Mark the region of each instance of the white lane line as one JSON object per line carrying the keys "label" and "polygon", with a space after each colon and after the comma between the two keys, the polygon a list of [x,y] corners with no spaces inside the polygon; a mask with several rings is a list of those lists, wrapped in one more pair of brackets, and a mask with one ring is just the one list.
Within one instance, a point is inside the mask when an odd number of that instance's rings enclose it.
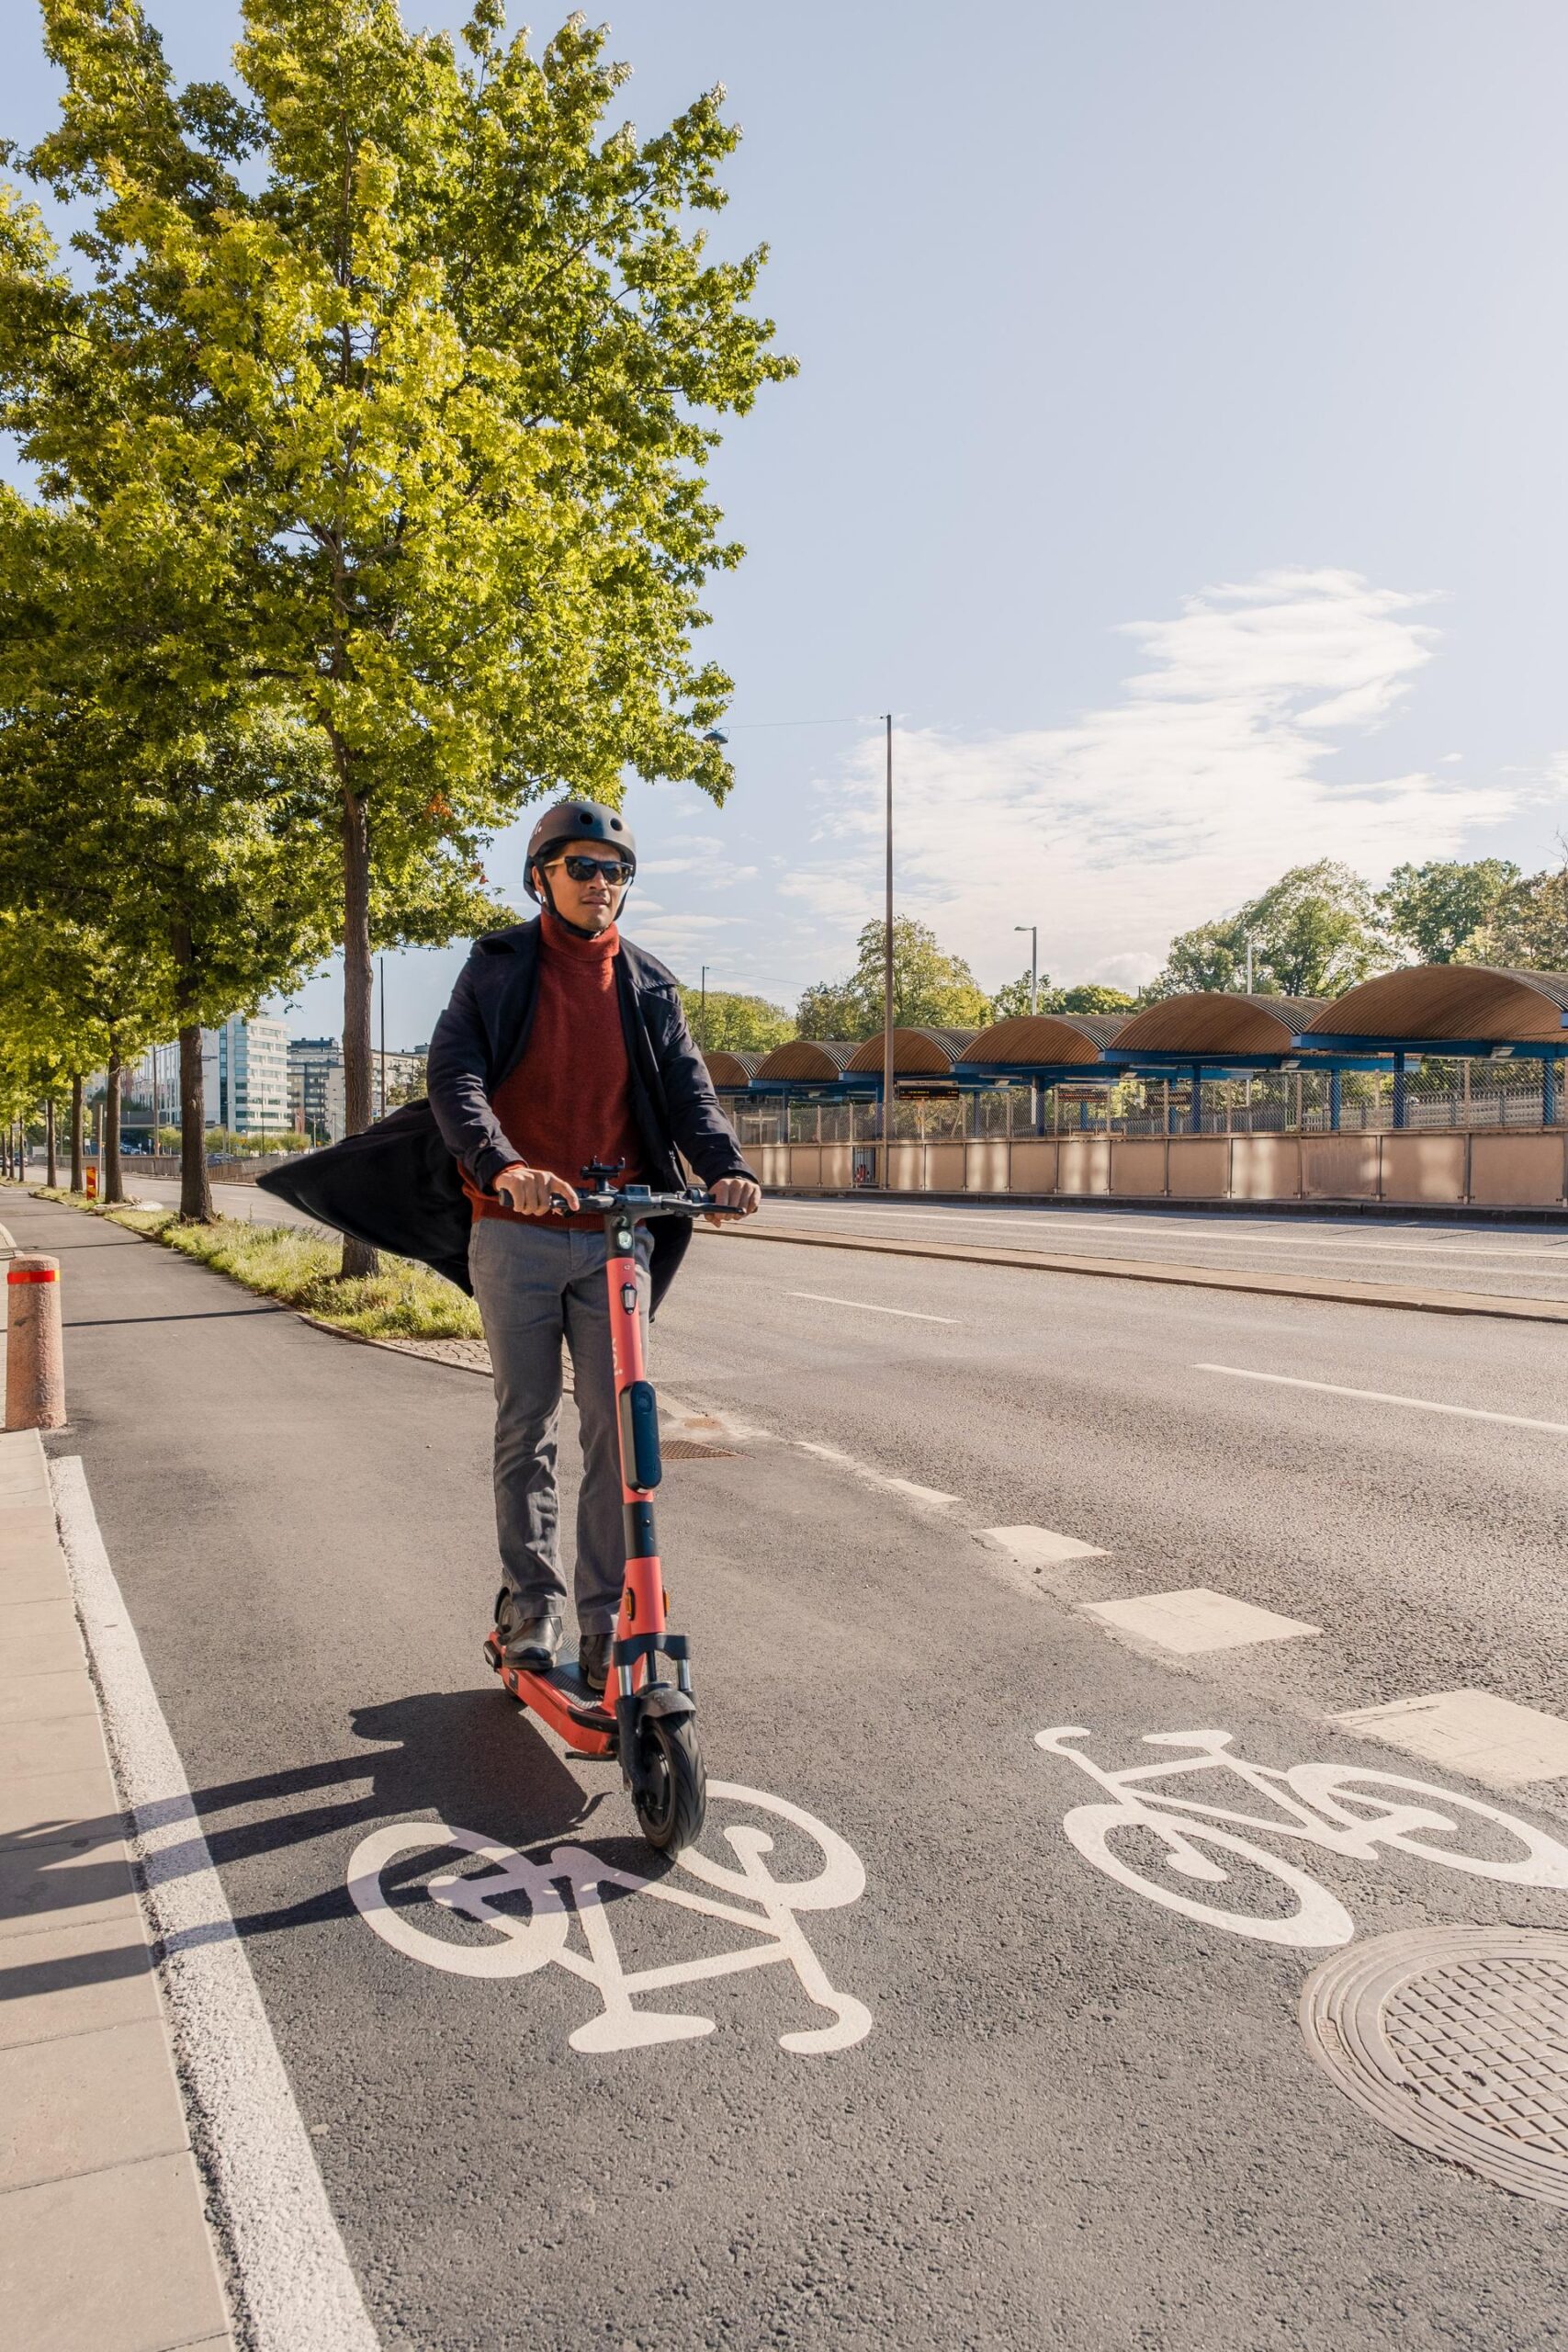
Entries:
{"label": "white lane line", "polygon": [[912,1319],[952,1325],[957,1325],[958,1318],[911,1310],[905,1310],[857,1300],[791,1290],[784,1295],[793,1298],[854,1308]]}
{"label": "white lane line", "polygon": [[795,1449],[818,1459],[830,1462],[852,1475],[863,1483],[877,1490],[891,1493],[923,1509],[945,1509],[960,1501],[956,1496],[881,1472],[843,1451],[827,1445],[803,1441],[793,1441]]}
{"label": "white lane line", "polygon": [[1359,1736],[1373,1738],[1445,1768],[1509,1787],[1568,1775],[1568,1721],[1474,1688],[1411,1698],[1341,1714],[1332,1720]]}
{"label": "white lane line", "polygon": [[197,1814],[190,1789],[103,1544],[82,1462],[70,1456],[50,1465],[61,1533],[143,1877],[145,1899],[165,1956],[164,1976],[179,2067],[193,2105],[193,2138],[214,2179],[232,2243],[254,2341],[264,2352],[378,2352],[378,2345],[256,1985]]}
{"label": "white lane line", "polygon": [[1199,1363],[1193,1369],[1271,1385],[1280,1385],[1341,1396],[1450,1416],[1527,1428],[1555,1434],[1568,1435],[1568,1423],[1414,1397],[1210,1363]]}
{"label": "white lane line", "polygon": [[1109,1555],[1101,1549],[1039,1526],[1028,1524],[985,1529],[980,1532],[1007,1551],[1020,1566],[1033,1568],[1084,1558],[1101,1558]]}
{"label": "white lane line", "polygon": [[1080,1605],[1080,1613],[1177,1655],[1190,1655],[1264,1642],[1317,1635],[1321,1629],[1204,1587]]}

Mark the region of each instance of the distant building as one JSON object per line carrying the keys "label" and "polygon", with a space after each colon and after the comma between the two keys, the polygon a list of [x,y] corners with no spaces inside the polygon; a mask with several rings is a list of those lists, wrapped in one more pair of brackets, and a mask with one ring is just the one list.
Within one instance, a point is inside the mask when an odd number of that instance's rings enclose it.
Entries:
{"label": "distant building", "polygon": [[[295,1038],[288,1044],[288,1079],[294,1124],[316,1142],[339,1141],[346,1130],[346,1110],[342,1047],[337,1038]],[[385,1092],[393,1104],[423,1090],[426,1048],[386,1051],[385,1057]],[[382,1055],[378,1047],[371,1055],[372,1119],[383,1116]]]}
{"label": "distant building", "polygon": [[288,1047],[288,1077],[292,1125],[317,1144],[339,1140],[344,1132],[344,1106],[341,1046],[336,1038],[291,1038]]}
{"label": "distant building", "polygon": [[201,1032],[206,1118],[209,1125],[243,1135],[283,1133],[291,1125],[288,1079],[288,1041],[285,1023],[266,1016],[243,1017],[235,1015],[218,1028]]}

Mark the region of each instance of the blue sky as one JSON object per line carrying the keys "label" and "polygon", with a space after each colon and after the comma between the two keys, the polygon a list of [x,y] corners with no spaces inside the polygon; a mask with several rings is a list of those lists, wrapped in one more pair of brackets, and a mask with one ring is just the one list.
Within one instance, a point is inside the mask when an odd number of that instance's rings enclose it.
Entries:
{"label": "blue sky", "polygon": [[[984,12],[931,0],[798,0],[788,10],[693,0],[626,0],[610,15],[636,119],[649,129],[717,80],[746,132],[716,234],[729,247],[771,242],[763,295],[803,372],[732,428],[715,482],[749,560],[713,588],[710,649],[733,672],[736,789],[722,813],[686,788],[632,788],[644,865],[627,926],[687,978],[784,999],[848,966],[858,925],[880,910],[880,710],[897,714],[899,896],[994,988],[1025,960],[1014,923],[1039,922],[1042,963],[1058,978],[1135,983],[1156,968],[1170,933],[1235,904],[1292,862],[1336,854],[1378,878],[1402,858],[1502,853],[1538,866],[1551,856],[1568,770],[1564,648],[1562,225],[1568,164],[1560,121],[1568,11],[1547,0],[1314,0],[1311,8],[1219,0],[996,0]],[[178,72],[222,72],[238,14],[227,0],[150,0]],[[14,39],[0,128],[26,140],[48,122],[52,100],[29,0],[4,0]],[[389,1037],[423,1040],[460,958],[458,950],[389,959]],[[290,1015],[299,1030],[338,1027],[335,981],[324,974]],[[516,891],[521,845],[500,840],[491,872]]]}

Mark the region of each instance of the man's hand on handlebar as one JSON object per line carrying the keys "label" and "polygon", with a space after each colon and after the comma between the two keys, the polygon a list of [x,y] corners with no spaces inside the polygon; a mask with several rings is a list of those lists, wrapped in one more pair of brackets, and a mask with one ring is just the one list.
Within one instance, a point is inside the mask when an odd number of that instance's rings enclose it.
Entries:
{"label": "man's hand on handlebar", "polygon": [[578,1193],[566,1182],[550,1171],[515,1164],[501,1171],[494,1180],[493,1190],[519,1214],[530,1216],[546,1216],[552,1214],[554,1201],[559,1200],[568,1213],[576,1213],[580,1205]]}
{"label": "man's hand on handlebar", "polygon": [[[711,1189],[715,1206],[747,1216],[757,1213],[761,1204],[761,1190],[758,1183],[749,1179],[738,1177],[728,1177],[717,1182]],[[726,1220],[716,1216],[710,1216],[705,1221],[720,1227]]]}

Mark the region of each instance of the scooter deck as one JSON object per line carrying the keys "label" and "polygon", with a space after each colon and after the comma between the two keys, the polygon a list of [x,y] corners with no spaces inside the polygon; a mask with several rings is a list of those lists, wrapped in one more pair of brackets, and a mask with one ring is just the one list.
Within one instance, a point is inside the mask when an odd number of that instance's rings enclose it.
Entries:
{"label": "scooter deck", "polygon": [[547,1674],[530,1672],[506,1664],[493,1635],[485,1643],[486,1657],[513,1697],[536,1713],[580,1754],[612,1756],[616,1750],[616,1724],[613,1714],[583,1679],[576,1663],[563,1661]]}

